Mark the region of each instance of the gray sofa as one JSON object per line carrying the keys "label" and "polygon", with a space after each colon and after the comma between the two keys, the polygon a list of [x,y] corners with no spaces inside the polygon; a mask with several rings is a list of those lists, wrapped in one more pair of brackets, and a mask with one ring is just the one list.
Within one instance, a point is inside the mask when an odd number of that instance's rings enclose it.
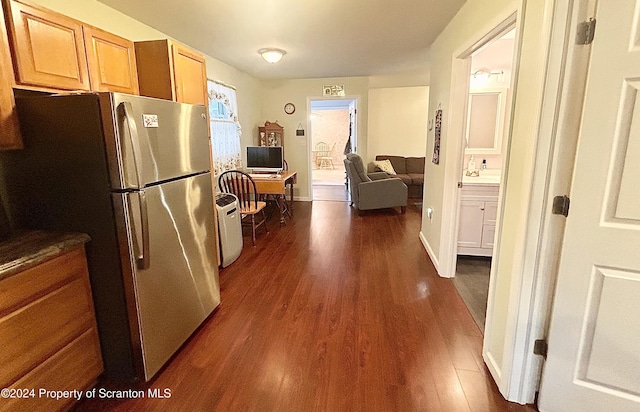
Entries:
{"label": "gray sofa", "polygon": [[357,154],[348,154],[344,160],[345,167],[349,180],[349,184],[352,204],[359,210],[368,210],[386,208],[400,207],[403,214],[406,209],[408,195],[407,186],[398,178],[390,178],[385,172],[371,173],[369,174],[365,172],[363,161]]}
{"label": "gray sofa", "polygon": [[[408,157],[388,155],[377,155],[375,160],[389,160],[397,174],[387,176],[400,178],[408,187],[408,196],[411,198],[422,198],[423,196],[424,177],[425,167],[425,157]],[[374,163],[369,163],[368,168],[368,172],[371,173],[376,172]]]}

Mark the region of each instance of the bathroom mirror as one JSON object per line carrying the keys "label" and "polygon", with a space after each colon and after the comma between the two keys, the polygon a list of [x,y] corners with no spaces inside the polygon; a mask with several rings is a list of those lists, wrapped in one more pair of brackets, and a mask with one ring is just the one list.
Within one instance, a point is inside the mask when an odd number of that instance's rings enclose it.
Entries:
{"label": "bathroom mirror", "polygon": [[466,128],[466,146],[465,153],[470,154],[500,154],[502,139],[504,132],[506,105],[506,89],[482,89],[470,91],[468,104]]}

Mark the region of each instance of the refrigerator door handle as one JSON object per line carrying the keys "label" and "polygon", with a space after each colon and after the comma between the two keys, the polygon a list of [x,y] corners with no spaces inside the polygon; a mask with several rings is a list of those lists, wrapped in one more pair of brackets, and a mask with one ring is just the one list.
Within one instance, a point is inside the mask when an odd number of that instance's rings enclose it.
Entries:
{"label": "refrigerator door handle", "polygon": [[133,158],[135,170],[137,185],[138,188],[142,188],[141,183],[141,170],[142,164],[139,145],[139,136],[135,120],[132,114],[132,104],[128,101],[124,101],[121,103],[122,109],[123,107],[124,116],[127,122],[129,130],[129,136],[132,149],[133,153]]}
{"label": "refrigerator door handle", "polygon": [[141,226],[142,246],[140,249],[140,253],[137,257],[137,264],[139,269],[148,269],[150,265],[149,244],[149,234],[148,211],[145,191],[141,190],[138,194],[139,198],[139,209],[141,221]]}

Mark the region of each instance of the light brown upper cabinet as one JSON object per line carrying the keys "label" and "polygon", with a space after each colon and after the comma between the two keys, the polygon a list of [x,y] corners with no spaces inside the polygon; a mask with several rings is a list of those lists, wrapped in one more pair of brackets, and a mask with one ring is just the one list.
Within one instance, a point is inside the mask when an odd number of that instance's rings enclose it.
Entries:
{"label": "light brown upper cabinet", "polygon": [[87,25],[83,25],[83,29],[91,87],[94,91],[110,91],[134,94],[139,94],[135,55],[133,42],[97,28]]}
{"label": "light brown upper cabinet", "polygon": [[9,26],[12,49],[17,69],[16,84],[20,85],[71,90],[89,90],[90,86],[85,49],[82,31],[82,23],[60,14],[39,7],[26,4],[16,1],[10,1]]}
{"label": "light brown upper cabinet", "polygon": [[192,104],[207,104],[206,62],[203,55],[178,43],[166,39],[162,40],[135,42],[136,59],[138,70],[138,77],[141,95]]}
{"label": "light brown upper cabinet", "polygon": [[176,96],[176,101],[192,104],[207,104],[206,64],[204,56],[189,49],[181,45],[174,43],[172,46],[172,50],[174,65],[174,72]]}
{"label": "light brown upper cabinet", "polygon": [[16,71],[16,86],[41,90],[87,90],[120,92],[138,94],[138,89],[135,56],[133,42],[47,9],[19,0],[3,0],[10,10],[8,26]]}
{"label": "light brown upper cabinet", "polygon": [[13,91],[14,79],[14,75],[5,25],[3,6],[0,2],[0,149],[15,149],[23,147],[19,131],[17,114],[15,110],[15,101]]}

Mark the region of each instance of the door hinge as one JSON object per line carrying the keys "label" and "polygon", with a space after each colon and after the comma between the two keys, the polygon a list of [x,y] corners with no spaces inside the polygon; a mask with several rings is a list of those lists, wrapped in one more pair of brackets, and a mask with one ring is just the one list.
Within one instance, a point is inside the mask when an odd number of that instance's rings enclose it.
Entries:
{"label": "door hinge", "polygon": [[534,345],[533,352],[535,355],[539,355],[544,357],[546,360],[547,355],[548,347],[547,341],[544,339],[534,340]]}
{"label": "door hinge", "polygon": [[555,196],[553,199],[552,214],[558,215],[562,215],[566,217],[568,216],[570,204],[570,198],[565,195],[561,196]]}
{"label": "door hinge", "polygon": [[463,184],[460,180],[457,184],[457,185],[458,188],[462,188],[463,186]]}
{"label": "door hinge", "polygon": [[588,21],[579,22],[578,27],[577,26],[576,44],[581,45],[586,45],[591,44],[594,38],[595,32],[596,20],[590,17]]}

